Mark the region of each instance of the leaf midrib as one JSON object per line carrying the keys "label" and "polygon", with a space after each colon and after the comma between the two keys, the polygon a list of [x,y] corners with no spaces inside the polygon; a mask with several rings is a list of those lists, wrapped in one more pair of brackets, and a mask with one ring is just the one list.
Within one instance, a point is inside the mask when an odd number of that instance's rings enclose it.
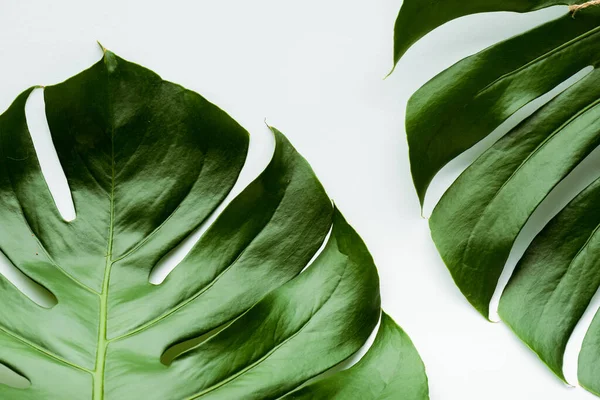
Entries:
{"label": "leaf midrib", "polygon": [[[115,164],[114,137],[113,112],[112,112],[110,99],[108,99],[108,115],[110,123],[111,153],[111,181],[110,204],[110,216],[106,260],[102,288],[100,295],[99,326],[96,350],[96,359],[93,380],[93,400],[100,400],[104,399],[104,376],[108,343],[107,335],[108,305],[108,295],[111,269],[114,263],[112,259],[114,232],[115,206],[114,198],[115,188]],[[107,88],[108,86],[109,75],[107,70]],[[104,60],[106,64],[106,50],[104,50],[105,56]],[[111,93],[109,89],[107,97]]]}
{"label": "leaf midrib", "polygon": [[[481,89],[477,91],[473,97],[473,101],[476,99],[489,89],[508,78],[532,66],[573,45],[583,40],[600,32],[600,26],[599,26],[579,35],[572,39],[550,50],[531,60],[517,68],[503,74],[496,78]],[[427,153],[430,152],[434,141],[433,139],[429,139],[427,143]],[[475,55],[471,57],[477,56]]]}

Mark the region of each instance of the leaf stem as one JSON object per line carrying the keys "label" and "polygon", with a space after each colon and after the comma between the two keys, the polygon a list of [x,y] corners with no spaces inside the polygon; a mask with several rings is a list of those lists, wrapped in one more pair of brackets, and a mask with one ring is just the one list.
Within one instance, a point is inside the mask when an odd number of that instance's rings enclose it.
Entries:
{"label": "leaf stem", "polygon": [[112,258],[112,254],[114,231],[114,160],[113,163],[113,180],[111,194],[110,217],[110,222],[108,244],[102,290],[100,296],[99,325],[97,348],[96,360],[94,378],[94,391],[93,400],[102,400],[104,397],[104,375],[107,347],[109,342],[107,336],[108,302],[108,295],[110,279],[110,275],[113,263]]}
{"label": "leaf stem", "polygon": [[600,0],[591,0],[587,2],[580,4],[576,4],[569,6],[569,9],[572,14],[572,17],[575,18],[575,14],[579,11],[592,6],[599,5],[600,5]]}
{"label": "leaf stem", "polygon": [[[115,163],[114,140],[114,126],[111,130],[111,182],[110,205],[110,216],[108,240],[105,266],[102,289],[100,296],[99,323],[97,347],[96,350],[96,359],[93,382],[93,400],[104,400],[104,379],[107,348],[109,343],[107,335],[108,315],[108,296],[110,281],[111,270],[114,263],[112,259],[114,235],[115,205],[114,199],[115,197]],[[110,101],[109,104],[109,115],[112,115],[110,108]]]}

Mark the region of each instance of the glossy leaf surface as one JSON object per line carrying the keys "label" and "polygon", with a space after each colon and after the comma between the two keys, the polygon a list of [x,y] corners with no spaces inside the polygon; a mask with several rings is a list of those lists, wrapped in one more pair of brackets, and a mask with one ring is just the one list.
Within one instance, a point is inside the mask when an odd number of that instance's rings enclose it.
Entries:
{"label": "glossy leaf surface", "polygon": [[[524,106],[552,90],[571,77],[586,68],[591,71],[561,92],[498,140],[469,166],[445,193],[433,211],[430,221],[432,236],[457,285],[474,307],[487,318],[491,301],[516,239],[538,206],[600,143],[600,12],[599,5],[591,5],[495,45],[461,61],[441,73],[418,90],[409,101],[406,124],[413,179],[422,204],[431,180],[448,162],[486,137]],[[600,261],[597,232],[600,221],[597,208],[599,180],[577,195],[538,235],[519,262],[500,300],[499,315],[525,343],[562,379],[564,353],[570,337],[600,286]],[[401,11],[398,24],[409,20],[425,25],[424,33],[452,18],[476,12],[497,10],[528,11],[558,3],[552,2],[472,1],[459,3],[448,0],[437,3],[432,10],[420,14],[410,8],[411,1]],[[592,392],[600,393],[600,323],[596,320],[588,332],[579,359],[579,381]],[[399,56],[413,41],[409,35],[397,35],[396,50]],[[454,14],[447,12],[446,7],[453,7]]]}
{"label": "glossy leaf surface", "polygon": [[[393,399],[400,398],[408,400],[428,398],[427,382],[424,367],[410,339],[394,321],[384,313],[378,333],[373,346],[363,359],[353,367],[338,374],[309,385],[285,397],[284,399],[346,399],[357,398],[356,393],[361,393],[360,398],[377,399]],[[415,368],[408,369],[404,366],[411,365]]]}
{"label": "glossy leaf surface", "polygon": [[394,32],[394,62],[397,63],[411,46],[434,29],[448,22],[463,16],[486,12],[503,11],[526,12],[533,11],[556,5],[571,5],[585,3],[585,1],[562,0],[564,1],[550,0],[475,0],[466,1],[454,0],[432,1],[428,2],[421,0],[405,0],[402,4],[402,8],[396,21]]}
{"label": "glossy leaf surface", "polygon": [[[249,134],[225,113],[199,95],[160,78],[152,72],[106,51],[101,61],[75,77],[44,90],[46,115],[56,150],[70,187],[77,218],[65,222],[58,212],[39,165],[25,117],[25,102],[32,89],[22,93],[0,118],[0,250],[15,268],[50,292],[58,302],[51,308],[42,308],[1,275],[0,366],[12,373],[12,385],[0,379],[0,398],[29,400],[50,399],[274,399],[285,395],[354,354],[364,345],[380,318],[379,280],[374,263],[364,243],[333,205],[311,169],[280,132],[272,128],[277,148],[267,168],[225,208],[177,267],[158,286],[148,281],[154,267],[206,220],[231,190],[245,161]],[[427,385],[422,364],[411,343],[388,317],[384,317],[380,334],[365,360],[393,373],[381,379],[359,366],[327,379],[340,384],[348,373],[356,377],[354,399],[380,399],[373,387],[394,381],[394,388],[417,399],[427,399]],[[304,270],[323,244],[323,250]]]}

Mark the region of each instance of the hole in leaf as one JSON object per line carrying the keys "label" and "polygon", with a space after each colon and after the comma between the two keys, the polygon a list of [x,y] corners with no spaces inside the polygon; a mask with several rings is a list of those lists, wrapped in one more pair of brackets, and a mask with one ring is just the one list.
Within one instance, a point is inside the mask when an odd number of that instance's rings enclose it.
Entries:
{"label": "hole in leaf", "polygon": [[26,296],[40,306],[48,309],[54,307],[58,302],[55,296],[47,289],[31,279],[15,266],[13,264],[1,251],[0,254],[0,273]]}
{"label": "hole in leaf", "polygon": [[[268,164],[273,155],[275,147],[275,142],[274,137],[271,131],[267,129],[268,133],[257,135],[251,135],[248,153],[246,160],[239,177],[233,188],[226,198],[204,222],[189,235],[178,245],[166,254],[154,267],[149,276],[149,281],[151,284],[158,285],[162,284],[167,277],[188,254],[206,231],[235,197],[261,173]],[[263,125],[262,132],[266,131]]]}
{"label": "hole in leaf", "polygon": [[52,138],[45,113],[45,105],[43,93],[43,89],[39,88],[33,91],[29,97],[26,104],[25,109],[27,124],[34,146],[40,166],[41,170],[57,208],[63,219],[68,222],[75,220],[76,214],[69,186],[63,169],[60,163]]}
{"label": "hole in leaf", "polygon": [[17,389],[26,389],[31,386],[31,382],[25,377],[10,367],[0,361],[0,384],[8,386]]}
{"label": "hole in leaf", "polygon": [[452,160],[441,169],[436,175],[432,181],[426,193],[423,209],[423,215],[429,217],[432,211],[442,196],[466,168],[470,165],[496,142],[519,124],[562,92],[582,79],[587,75],[592,72],[594,68],[592,66],[588,66],[561,83],[550,91],[527,104],[512,115],[486,137],[470,148]]}
{"label": "hole in leaf", "polygon": [[577,195],[590,184],[600,176],[598,165],[600,165],[600,146],[594,150],[553,189],[532,214],[516,239],[495,290],[490,306],[490,319],[498,321],[499,317],[497,312],[500,298],[518,262],[535,237],[547,224],[557,214]]}
{"label": "hole in leaf", "polygon": [[[177,357],[206,341],[228,327],[232,323],[237,319],[237,317],[200,336],[174,344],[165,350],[160,359],[161,363],[167,366],[171,364]],[[332,233],[333,225],[332,225],[319,248],[301,272],[302,273],[307,270],[323,251],[327,244]],[[374,333],[367,343],[369,344],[362,353],[358,352],[356,354],[360,354],[359,359],[366,352],[375,338],[375,334]],[[344,368],[340,367],[342,369],[348,368],[355,363],[358,362],[358,358],[356,360]],[[376,334],[377,329],[375,329]]]}

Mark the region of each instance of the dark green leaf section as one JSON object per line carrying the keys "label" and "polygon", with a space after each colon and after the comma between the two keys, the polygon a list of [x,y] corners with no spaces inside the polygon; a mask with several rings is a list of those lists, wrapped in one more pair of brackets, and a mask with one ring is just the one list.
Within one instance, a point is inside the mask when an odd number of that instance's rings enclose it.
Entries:
{"label": "dark green leaf section", "polygon": [[[146,377],[158,389],[184,373],[187,379],[181,380],[179,385],[170,384],[171,390],[175,389],[187,398],[228,399],[238,398],[259,399],[279,397],[308,379],[331,367],[356,352],[366,340],[377,323],[380,307],[377,272],[370,256],[361,240],[336,209],[330,238],[323,251],[304,273],[267,296],[216,336],[186,353],[174,361],[169,374],[163,374],[163,385],[150,375]],[[114,370],[115,376],[124,373],[136,375],[138,370]],[[125,342],[116,348],[131,351]],[[119,398],[121,388],[116,387],[114,398]]]}
{"label": "dark green leaf section", "polygon": [[[324,190],[305,160],[301,158],[281,133],[274,130],[276,145],[274,156],[266,170],[229,205],[187,256],[167,278],[162,285],[156,286],[148,283],[148,276],[152,267],[163,257],[162,252],[157,254],[151,245],[145,244],[132,254],[115,262],[110,286],[108,332],[110,340],[154,327],[153,332],[145,335],[150,340],[160,343],[158,352],[168,344],[165,340],[182,340],[191,335],[210,331],[244,311],[267,293],[296,276],[305,266],[322,243],[331,225],[332,205]],[[203,316],[191,324],[190,318],[198,314]]]}
{"label": "dark green leaf section", "polygon": [[[536,111],[495,143],[471,164],[451,186],[434,209],[430,221],[432,236],[457,285],[474,307],[487,318],[489,314],[489,305],[515,240],[535,210],[548,194],[600,144],[600,7],[596,5],[578,11],[574,18],[569,14],[484,50],[455,64],[424,85],[409,101],[406,124],[413,179],[422,204],[428,185],[445,164],[484,138],[525,105],[545,94],[584,68],[592,66],[593,70]],[[596,205],[600,199],[600,183],[596,182],[583,191],[542,230],[522,257],[500,300],[500,315],[514,331],[561,379],[565,349],[574,329],[600,287],[597,229],[600,221]],[[396,38],[397,59],[420,36],[447,21],[462,15],[494,10],[529,11],[557,3],[551,2],[472,1],[460,3],[446,1],[421,9],[407,0],[398,21],[404,21]],[[597,316],[587,334],[579,361],[579,377],[585,388],[600,394],[600,324]],[[413,29],[413,35],[397,36],[400,31]]]}
{"label": "dark green leaf section", "polygon": [[[564,379],[562,370],[564,351],[573,330],[600,286],[600,260],[597,255],[600,248],[600,209],[596,206],[600,200],[600,181],[596,181],[579,195],[545,227],[532,243],[518,264],[513,275],[502,296],[499,311],[502,318],[540,357],[557,375]],[[582,363],[579,371],[583,371],[594,365],[590,363]],[[600,382],[596,378],[595,386],[599,387]]]}
{"label": "dark green leaf section", "polygon": [[[260,399],[281,397],[355,353],[368,339],[381,313],[377,270],[362,240],[335,208],[311,169],[282,134],[272,127],[277,147],[267,169],[224,209],[188,254],[160,286],[149,283],[150,273],[160,260],[200,226],[230,192],[244,164],[249,134],[225,113],[197,94],[164,80],[152,72],[106,51],[102,60],[89,69],[63,83],[45,89],[46,114],[57,152],[71,190],[77,216],[71,223],[61,219],[42,174],[27,127],[24,106],[31,89],[23,93],[0,118],[0,251],[24,274],[51,292],[59,302],[52,308],[40,307],[0,275],[0,288],[4,306],[0,310],[0,363],[20,378],[18,385],[0,384],[0,398],[29,400],[50,399]],[[411,354],[415,376],[400,370],[389,379],[400,379],[412,391],[427,378],[415,352]],[[406,348],[407,338],[398,334],[385,340],[390,353]],[[322,252],[303,273],[305,268],[331,232]]]}
{"label": "dark green leaf section", "polygon": [[579,370],[578,371],[578,379],[581,386],[600,397],[600,313],[596,313],[591,325],[584,339],[578,361]]}
{"label": "dark green leaf section", "polygon": [[378,333],[372,346],[361,360],[351,368],[330,377],[306,386],[283,398],[287,400],[296,399],[320,399],[324,400],[335,399],[360,399],[364,400],[387,399],[420,400],[428,398],[428,387],[424,365],[410,339],[406,334],[387,314],[383,313]]}
{"label": "dark green leaf section", "polygon": [[596,70],[564,92],[496,143],[465,171],[443,197],[433,212],[430,223],[433,238],[454,279],[469,301],[487,318],[489,311],[489,304],[501,273],[516,237],[537,206],[552,189],[558,183],[587,155],[600,143],[600,127],[597,123],[600,113],[600,107],[595,104],[600,95],[600,73]]}
{"label": "dark green leaf section", "polygon": [[[466,170],[440,201],[431,218],[432,235],[457,284],[473,305],[487,317],[490,300],[515,238],[533,211],[550,190],[598,144],[597,109],[595,105],[600,97],[599,74],[596,70],[556,98],[496,143]],[[600,23],[600,12],[580,18],[575,26],[570,17],[563,18],[491,48],[456,64],[419,90],[409,103],[407,121],[413,176],[422,199],[426,189],[422,176],[428,182],[445,163],[487,135],[505,119],[525,104],[546,92],[589,64],[596,61],[592,53],[580,53],[579,48],[600,49],[600,41],[594,25]],[[542,55],[530,60],[535,46],[544,42],[553,42],[539,51]],[[505,68],[523,55],[529,55],[524,60]],[[499,65],[494,74],[490,75],[493,65]]]}
{"label": "dark green leaf section", "polygon": [[600,61],[600,9],[596,7],[581,11],[575,20],[568,15],[489,48],[463,60],[441,73],[417,91],[409,101],[406,120],[406,128],[409,145],[412,177],[422,204],[428,186],[435,175],[444,165],[491,133],[494,129],[526,104],[546,93],[584,68],[590,66],[597,66]]}
{"label": "dark green leaf section", "polygon": [[473,0],[469,1],[451,0],[430,1],[422,0],[405,0],[396,21],[394,32],[394,63],[397,63],[409,48],[428,33],[447,22],[463,16],[484,12],[503,11],[525,12],[537,10],[556,5],[567,5],[585,3],[585,0],[576,1],[568,0],[557,1],[553,0]]}

